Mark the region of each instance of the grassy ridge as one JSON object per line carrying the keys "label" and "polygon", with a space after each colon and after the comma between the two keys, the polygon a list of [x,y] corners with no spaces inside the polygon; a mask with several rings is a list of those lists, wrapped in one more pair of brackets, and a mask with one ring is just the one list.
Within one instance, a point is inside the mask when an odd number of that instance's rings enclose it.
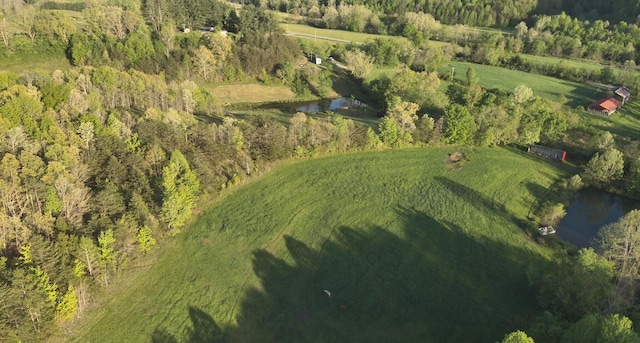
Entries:
{"label": "grassy ridge", "polygon": [[[554,166],[525,154],[504,149],[463,149],[468,160],[459,165],[446,163],[448,149],[420,149],[350,154],[287,165],[233,192],[206,211],[198,221],[166,249],[157,263],[128,286],[113,291],[111,301],[84,320],[83,329],[64,340],[101,342],[142,341],[167,342],[174,340],[194,342],[215,341],[223,330],[225,342],[311,341],[415,341],[426,342],[495,341],[514,329],[523,328],[540,311],[525,276],[526,268],[547,260],[547,251],[531,243],[522,230],[530,203],[561,174]],[[330,298],[322,290],[332,291]]]}

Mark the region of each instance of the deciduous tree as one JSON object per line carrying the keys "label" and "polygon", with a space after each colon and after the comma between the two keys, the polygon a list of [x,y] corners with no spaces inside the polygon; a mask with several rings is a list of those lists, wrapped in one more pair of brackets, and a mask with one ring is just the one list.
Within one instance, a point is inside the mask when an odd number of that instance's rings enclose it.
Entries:
{"label": "deciduous tree", "polygon": [[619,179],[622,178],[624,171],[624,160],[623,153],[613,147],[601,153],[596,152],[585,168],[584,175],[585,178],[588,182],[598,186],[602,186],[606,184]]}
{"label": "deciduous tree", "polygon": [[535,343],[533,339],[526,334],[525,332],[521,331],[518,330],[506,335],[502,341],[500,342],[503,343]]}
{"label": "deciduous tree", "polygon": [[191,216],[196,200],[200,185],[196,175],[191,169],[183,154],[178,150],[173,150],[169,163],[163,170],[163,189],[164,193],[162,207],[162,217],[171,229],[176,229],[182,227]]}
{"label": "deciduous tree", "polygon": [[349,51],[345,53],[345,62],[350,69],[351,73],[358,78],[363,78],[370,73],[373,68],[373,58],[369,56],[364,52],[359,50]]}
{"label": "deciduous tree", "polygon": [[451,144],[469,144],[473,142],[474,137],[477,127],[473,117],[465,107],[457,104],[453,104],[446,109],[443,117],[445,125],[444,133],[445,137],[444,138],[446,143]]}
{"label": "deciduous tree", "polygon": [[609,308],[612,313],[629,307],[633,302],[634,297],[636,293],[638,279],[640,278],[640,210],[633,210],[627,214],[617,222],[603,227],[599,232],[596,240],[599,252],[608,260],[614,263],[617,271],[615,293],[610,301]]}

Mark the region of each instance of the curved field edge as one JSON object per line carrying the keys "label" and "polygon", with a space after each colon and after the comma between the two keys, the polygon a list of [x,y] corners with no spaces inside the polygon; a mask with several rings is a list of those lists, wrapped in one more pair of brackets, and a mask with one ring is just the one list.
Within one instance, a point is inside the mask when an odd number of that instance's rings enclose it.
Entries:
{"label": "curved field edge", "polygon": [[[507,332],[523,328],[541,312],[526,276],[527,268],[548,262],[550,252],[532,242],[523,231],[529,206],[552,182],[565,175],[547,162],[515,150],[475,148],[431,148],[348,154],[282,165],[263,177],[236,190],[207,210],[197,222],[168,246],[154,266],[137,277],[128,287],[86,318],[69,341],[115,342],[226,341],[232,342],[313,341],[417,341],[422,342],[497,341]],[[457,163],[448,162],[448,154],[457,150],[467,158]]]}

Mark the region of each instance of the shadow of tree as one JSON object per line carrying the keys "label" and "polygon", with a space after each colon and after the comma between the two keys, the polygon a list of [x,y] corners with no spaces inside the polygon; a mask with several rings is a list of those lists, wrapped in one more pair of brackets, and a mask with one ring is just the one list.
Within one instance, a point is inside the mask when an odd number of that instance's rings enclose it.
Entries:
{"label": "shadow of tree", "polygon": [[[253,271],[260,281],[259,286],[247,290],[241,300],[235,326],[221,330],[209,315],[194,307],[188,309],[192,325],[183,339],[179,339],[158,328],[150,341],[156,343],[185,342],[346,342],[490,342],[500,340],[507,332],[526,328],[541,311],[536,302],[536,291],[529,284],[526,271],[529,265],[540,265],[544,262],[538,254],[487,239],[472,238],[454,224],[435,220],[426,213],[407,208],[398,208],[398,213],[404,228],[399,236],[382,227],[361,228],[341,227],[318,248],[312,248],[292,236],[283,236],[283,242],[290,259],[279,258],[262,249],[253,252]],[[475,200],[488,201],[480,197],[473,195]]]}
{"label": "shadow of tree", "polygon": [[[510,213],[504,205],[477,191],[469,187],[446,178],[442,177],[437,177],[433,179],[447,188],[454,194],[464,200],[478,211],[481,212],[486,212],[488,210],[494,214],[498,215],[500,217],[504,217],[504,214]],[[511,215],[507,217],[511,222],[519,227],[528,227],[529,223],[525,220],[514,215]]]}
{"label": "shadow of tree", "polygon": [[184,338],[180,340],[176,337],[165,330],[157,327],[152,334],[151,341],[153,343],[176,343],[180,342],[197,343],[208,343],[223,342],[224,340],[223,332],[210,315],[203,311],[193,306],[189,306],[188,310],[191,326],[187,331]]}
{"label": "shadow of tree", "polygon": [[430,341],[445,342],[498,340],[507,332],[523,327],[539,312],[534,291],[529,287],[525,271],[527,266],[537,258],[532,254],[493,242],[479,242],[462,233],[460,229],[437,221],[425,214],[408,209],[398,209],[405,223],[404,237],[399,237],[380,227],[365,229],[341,227],[335,240],[328,241],[318,250],[311,249],[294,237],[284,236],[285,246],[295,263],[290,265],[262,250],[255,251],[253,257],[254,272],[261,279],[261,287],[246,291],[237,319],[238,327],[226,332],[230,342],[301,342],[312,341],[363,342],[378,341],[391,342]]}

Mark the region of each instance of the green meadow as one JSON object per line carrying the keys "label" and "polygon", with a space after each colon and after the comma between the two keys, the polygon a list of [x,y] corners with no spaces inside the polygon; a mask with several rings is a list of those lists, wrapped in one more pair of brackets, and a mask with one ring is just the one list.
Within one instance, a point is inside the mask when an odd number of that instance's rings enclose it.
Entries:
{"label": "green meadow", "polygon": [[[459,148],[453,147],[354,153],[310,160],[287,162],[251,182],[230,191],[209,208],[164,249],[152,266],[138,271],[134,280],[113,289],[106,297],[110,299],[84,318],[82,329],[63,340],[79,342],[374,342],[494,342],[515,329],[525,329],[542,311],[537,304],[535,290],[529,284],[526,272],[534,266],[544,266],[550,259],[551,252],[529,237],[533,225],[525,219],[531,204],[564,173],[548,162],[513,149]],[[464,153],[464,158],[452,163],[449,153]]]}
{"label": "green meadow", "polygon": [[38,54],[14,56],[7,58],[0,58],[0,71],[11,72],[18,74],[21,74],[36,71],[40,71],[50,73],[55,70],[60,70],[65,71],[71,68],[71,64],[62,52],[53,52],[49,54]]}
{"label": "green meadow", "polygon": [[318,28],[304,24],[282,23],[279,26],[286,32],[299,33],[318,37],[318,39],[327,38],[344,40],[356,43],[361,43],[369,39],[382,38],[389,38],[393,39],[406,40],[404,37],[380,35],[347,31],[343,30],[330,29]]}
{"label": "green meadow", "polygon": [[567,100],[567,104],[571,107],[582,106],[586,107],[596,99],[602,97],[602,91],[591,85],[581,84],[569,81],[562,80],[547,76],[520,71],[485,65],[475,64],[467,62],[451,62],[448,66],[440,68],[445,71],[453,66],[455,78],[459,80],[466,80],[466,73],[469,67],[473,67],[478,75],[480,85],[486,88],[498,88],[507,91],[513,91],[518,85],[526,85],[534,91],[534,94],[557,102],[562,96]]}
{"label": "green meadow", "polygon": [[573,68],[584,69],[588,71],[598,70],[603,68],[605,66],[600,64],[586,60],[577,60],[547,56],[542,56],[527,54],[518,54],[525,60],[531,62],[545,64],[557,64],[562,63]]}

